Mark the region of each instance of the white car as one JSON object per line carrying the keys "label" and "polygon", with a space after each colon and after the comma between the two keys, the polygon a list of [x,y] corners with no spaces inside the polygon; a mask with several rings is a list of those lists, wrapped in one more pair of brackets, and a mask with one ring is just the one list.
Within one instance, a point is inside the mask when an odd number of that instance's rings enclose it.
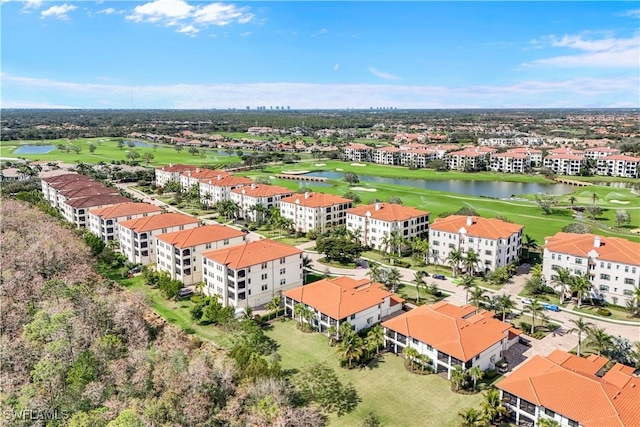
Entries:
{"label": "white car", "polygon": [[522,304],[528,305],[532,304],[533,301],[529,298],[524,298],[521,300]]}

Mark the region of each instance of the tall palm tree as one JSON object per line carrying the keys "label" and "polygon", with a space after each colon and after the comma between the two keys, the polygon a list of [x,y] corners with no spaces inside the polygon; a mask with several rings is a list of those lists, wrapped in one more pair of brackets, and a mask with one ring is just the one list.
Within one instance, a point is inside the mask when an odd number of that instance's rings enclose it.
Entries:
{"label": "tall palm tree", "polygon": [[413,370],[415,363],[415,359],[419,356],[419,352],[413,347],[408,346],[404,348],[402,352],[411,369]]}
{"label": "tall palm tree", "polygon": [[428,257],[426,256],[429,252],[429,243],[427,238],[417,237],[411,241],[412,257],[417,260],[422,261],[426,261],[428,264]]}
{"label": "tall palm tree", "polygon": [[396,230],[392,230],[390,234],[390,242],[392,249],[393,252],[397,251],[398,253],[398,257],[401,257],[402,248],[405,240],[403,236]]}
{"label": "tall palm tree", "polygon": [[469,408],[459,412],[459,416],[461,419],[460,427],[479,427],[484,423],[482,417],[483,419],[481,412],[474,408]]}
{"label": "tall palm tree", "polygon": [[580,356],[581,351],[582,339],[583,333],[588,334],[594,326],[594,324],[590,322],[585,322],[582,316],[578,320],[572,319],[569,321],[576,326],[566,332],[570,334],[576,332],[578,333],[578,340],[577,355]]}
{"label": "tall palm tree", "polygon": [[532,317],[531,332],[532,336],[535,331],[535,325],[536,317],[542,313],[544,309],[538,298],[535,298],[530,304],[525,306],[523,310],[525,312],[530,313]]}
{"label": "tall palm tree", "polygon": [[392,240],[390,236],[387,232],[384,232],[382,237],[381,238],[379,248],[380,252],[384,253],[388,253],[392,249],[391,242]]}
{"label": "tall palm tree", "polygon": [[566,288],[570,285],[571,281],[571,275],[569,270],[565,268],[559,268],[556,272],[556,277],[552,280],[555,285],[560,287],[560,304],[564,303],[565,294],[566,292]]}
{"label": "tall palm tree", "polygon": [[497,299],[498,307],[502,315],[502,321],[504,322],[506,318],[507,313],[508,313],[515,307],[515,303],[510,294],[502,293],[504,294],[499,295]]}
{"label": "tall palm tree", "polygon": [[294,316],[298,320],[300,328],[303,330],[306,330],[311,328],[310,322],[314,315],[314,312],[310,308],[303,304],[297,303],[294,307]]}
{"label": "tall palm tree", "polygon": [[468,276],[473,276],[476,267],[479,261],[479,257],[477,253],[473,249],[469,249],[463,259],[463,262],[465,266],[466,272]]}
{"label": "tall palm tree", "polygon": [[350,368],[353,362],[358,362],[361,358],[364,352],[363,345],[363,340],[358,335],[354,333],[355,334],[348,334],[342,338],[342,340],[339,345],[338,350],[341,354],[341,358],[347,361]]}
{"label": "tall palm tree", "polygon": [[502,403],[500,396],[500,393],[497,389],[493,388],[486,392],[484,399],[481,403],[481,408],[483,417],[490,423],[493,424],[498,421],[504,416],[506,416],[508,412],[506,408]]}
{"label": "tall palm tree", "polygon": [[275,295],[272,300],[268,302],[265,306],[266,309],[272,312],[276,312],[276,317],[277,319],[278,312],[281,306],[282,302],[282,297],[279,295]]}
{"label": "tall palm tree", "polygon": [[592,285],[590,281],[590,276],[588,271],[582,274],[577,276],[572,276],[570,285],[572,292],[576,292],[577,296],[577,302],[578,308],[580,308],[582,300],[584,294],[590,292]]}
{"label": "tall palm tree", "polygon": [[194,287],[197,294],[201,295],[203,294],[203,290],[205,283],[202,281],[195,283]]}
{"label": "tall palm tree", "polygon": [[338,328],[334,325],[330,325],[326,332],[327,332],[328,336],[329,342],[328,341],[329,346],[333,346],[336,340],[337,340],[338,332]]}
{"label": "tall palm tree", "polygon": [[489,299],[488,295],[486,290],[481,288],[476,284],[471,291],[469,302],[479,308],[484,306]]}
{"label": "tall palm tree", "polygon": [[371,261],[370,263],[369,261],[369,272],[367,273],[373,282],[381,282],[382,277],[382,265],[379,263]]}
{"label": "tall palm tree", "polygon": [[375,353],[378,354],[380,347],[384,345],[384,341],[385,337],[384,330],[380,324],[378,324],[369,330],[366,337],[366,343],[371,349],[375,349]]}
{"label": "tall palm tree", "polygon": [[594,348],[597,352],[599,357],[602,353],[613,345],[612,336],[607,333],[604,329],[600,328],[591,328],[588,334],[588,347]]}
{"label": "tall palm tree", "polygon": [[597,199],[599,198],[597,194],[594,192],[592,195],[592,203],[594,207],[596,204]]}
{"label": "tall palm tree", "polygon": [[467,304],[469,299],[469,290],[475,287],[476,285],[475,280],[473,277],[469,276],[465,276],[462,280],[457,286],[463,287],[465,291],[465,304]]}
{"label": "tall palm tree", "polygon": [[477,386],[477,381],[481,380],[484,376],[484,372],[480,367],[476,366],[474,366],[468,370],[468,374],[471,379],[472,379],[473,383],[473,389],[476,390]]}
{"label": "tall palm tree", "polygon": [[420,299],[420,289],[425,286],[424,278],[425,276],[425,272],[419,270],[414,273],[414,283],[416,287],[416,304],[418,304]]}
{"label": "tall palm tree", "polygon": [[574,205],[577,199],[572,195],[573,196],[570,196],[568,200],[570,204],[571,209],[575,208],[574,207]]}
{"label": "tall palm tree", "polygon": [[536,250],[538,247],[536,240],[529,235],[525,234],[523,243],[522,244],[523,248],[527,249],[527,254],[526,259],[529,260],[531,259],[530,255],[532,251]]}
{"label": "tall palm tree", "polygon": [[307,255],[305,255],[302,260],[303,274],[303,284],[306,284],[309,271],[311,267],[312,261]]}
{"label": "tall palm tree", "polygon": [[394,294],[397,290],[397,289],[400,284],[401,274],[397,267],[392,267],[387,269],[387,273],[385,279],[385,284],[388,289]]}
{"label": "tall palm tree", "polygon": [[452,371],[451,369],[450,378],[456,391],[458,391],[465,381],[467,376],[467,374],[463,368],[459,365],[456,365]]}
{"label": "tall palm tree", "polygon": [[454,249],[447,255],[447,260],[453,271],[453,277],[456,277],[459,267],[460,264],[463,259],[463,255],[461,251],[456,249]]}

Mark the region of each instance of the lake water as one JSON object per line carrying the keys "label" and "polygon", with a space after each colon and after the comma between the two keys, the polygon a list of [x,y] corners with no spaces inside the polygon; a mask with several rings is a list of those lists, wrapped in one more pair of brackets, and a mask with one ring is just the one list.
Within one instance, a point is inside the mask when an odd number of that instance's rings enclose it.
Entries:
{"label": "lake water", "polygon": [[52,145],[23,145],[13,151],[13,154],[45,154],[55,150],[57,148]]}
{"label": "lake water", "polygon": [[153,147],[153,144],[152,144],[137,140],[133,140],[134,143],[136,147]]}
{"label": "lake water", "polygon": [[[510,198],[514,195],[525,194],[546,193],[559,195],[571,193],[575,188],[571,186],[562,184],[523,183],[498,181],[432,180],[415,179],[393,178],[363,175],[358,175],[361,182],[390,184],[433,190],[502,199]],[[305,174],[311,176],[325,177],[329,179],[338,180],[342,179],[344,174],[339,172],[327,171],[318,171]]]}

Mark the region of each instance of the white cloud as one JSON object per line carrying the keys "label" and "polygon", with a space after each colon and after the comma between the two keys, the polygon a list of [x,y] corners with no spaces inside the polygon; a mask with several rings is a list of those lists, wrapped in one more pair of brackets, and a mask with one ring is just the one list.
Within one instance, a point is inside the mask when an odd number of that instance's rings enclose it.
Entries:
{"label": "white cloud", "polygon": [[388,80],[399,80],[401,79],[397,76],[393,74],[380,71],[373,67],[370,67],[368,70],[377,77]]}
{"label": "white cloud", "polygon": [[316,37],[320,35],[324,35],[329,33],[328,29],[324,28],[319,31],[315,33],[311,34],[311,37]]}
{"label": "white cloud", "polygon": [[43,0],[24,0],[23,12],[28,12],[32,9],[38,9],[41,7]]}
{"label": "white cloud", "polygon": [[253,34],[252,33],[251,31],[246,31],[248,32],[244,32],[239,35],[242,37],[247,37]]}
{"label": "white cloud", "polygon": [[130,108],[132,91],[138,108],[243,108],[247,105],[289,105],[293,108],[368,108],[372,106],[386,105],[401,108],[558,108],[562,107],[589,108],[623,107],[638,108],[640,97],[640,77],[577,78],[557,81],[527,81],[505,85],[481,85],[456,87],[378,84],[324,84],[277,82],[272,83],[216,84],[181,84],[138,86],[101,83],[97,84],[85,84],[24,77],[2,74],[3,97],[11,95],[14,104],[20,89],[44,98],[40,99],[26,98],[25,102],[39,103],[54,98],[60,103],[69,103],[78,108],[99,108],[105,101],[114,108]]}
{"label": "white cloud", "polygon": [[544,58],[521,64],[526,67],[541,66],[574,67],[615,68],[640,68],[640,36],[637,34],[629,38],[620,38],[608,37],[597,39],[587,39],[580,35],[565,35],[559,38],[553,35],[545,37],[541,40],[532,40],[531,44],[538,48],[545,46],[557,48],[565,48],[580,51],[579,53]]}
{"label": "white cloud", "polygon": [[[156,0],[135,7],[132,13],[125,18],[130,21],[140,23],[153,23],[169,27],[179,26],[179,32],[191,35],[211,25],[216,26],[225,26],[233,23],[244,24],[251,22],[255,16],[246,8],[237,6],[233,4],[213,3],[206,5],[191,5],[183,0]],[[184,28],[191,28],[199,30],[186,32]]]}
{"label": "white cloud", "polygon": [[104,14],[108,15],[113,14],[122,13],[122,11],[118,11],[114,8],[112,7],[108,7],[110,8],[103,9],[97,12],[99,14]]}
{"label": "white cloud", "polygon": [[335,72],[336,71],[339,69],[340,64],[338,63],[336,63],[333,68]]}
{"label": "white cloud", "polygon": [[635,10],[630,10],[623,13],[622,16],[633,17],[640,18],[640,9],[633,9]]}
{"label": "white cloud", "polygon": [[177,30],[177,32],[192,36],[192,37],[196,35],[200,30],[196,28],[191,25],[186,25]]}
{"label": "white cloud", "polygon": [[13,109],[11,108],[18,109],[70,109],[77,108],[69,105],[55,104],[44,102],[20,101],[7,100],[3,100],[2,104],[2,108]]}
{"label": "white cloud", "polygon": [[77,9],[77,7],[73,5],[64,4],[57,6],[53,6],[41,12],[41,18],[50,17],[55,17],[61,19],[68,19],[68,13],[72,11]]}

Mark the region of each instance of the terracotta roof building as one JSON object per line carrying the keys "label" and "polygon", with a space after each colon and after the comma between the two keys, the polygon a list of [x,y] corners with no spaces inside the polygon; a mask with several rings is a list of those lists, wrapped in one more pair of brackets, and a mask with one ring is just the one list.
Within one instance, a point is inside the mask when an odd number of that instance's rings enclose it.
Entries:
{"label": "terracotta roof building", "polygon": [[599,157],[597,160],[597,175],[610,176],[632,178],[640,178],[640,157],[636,157],[619,154],[620,155],[612,155]]}
{"label": "terracotta roof building", "polygon": [[401,252],[403,248],[402,244],[396,247],[391,240],[396,235],[406,239],[412,239],[416,237],[427,237],[429,228],[429,212],[410,207],[397,204],[381,203],[376,203],[369,205],[361,205],[347,210],[347,229],[357,236],[362,244],[385,252],[396,250]]}
{"label": "terracotta roof building", "polygon": [[507,265],[518,260],[521,253],[523,226],[496,219],[491,219],[473,216],[451,215],[445,218],[437,218],[430,226],[429,234],[430,250],[430,255],[434,263],[444,265],[448,263],[447,259],[452,251],[456,250],[466,253],[471,249],[479,256],[479,262],[475,267],[475,271],[492,271],[499,267]]}
{"label": "terracotta roof building", "polygon": [[171,164],[167,165],[169,166],[162,166],[155,169],[155,182],[156,186],[160,187],[164,187],[167,183],[171,181],[176,182],[180,182],[180,176],[184,173],[190,171],[194,171],[201,168],[193,165]]}
{"label": "terracotta roof building", "polygon": [[245,243],[245,233],[233,228],[222,225],[208,225],[157,235],[155,241],[157,256],[156,262],[158,271],[165,271],[169,273],[172,279],[181,280],[184,284],[189,285],[202,281],[202,253],[208,251]]}
{"label": "terracotta roof building", "polygon": [[253,183],[251,179],[239,176],[235,176],[222,173],[213,178],[200,180],[200,199],[202,203],[208,206],[212,206],[219,202],[229,200],[231,199],[231,191]]}
{"label": "terracotta roof building", "polygon": [[536,425],[539,420],[547,418],[557,421],[561,425],[591,427],[640,426],[640,378],[633,375],[634,368],[616,363],[608,372],[603,375],[603,370],[608,359],[591,355],[586,359],[557,350],[546,356],[537,355],[530,359],[496,385],[500,391],[503,402],[510,411],[511,421],[518,425]]}
{"label": "terracotta roof building", "polygon": [[352,200],[343,197],[322,193],[305,192],[304,194],[295,194],[280,200],[280,209],[282,217],[287,218],[292,220],[294,229],[300,232],[307,232],[312,230],[316,230],[322,233],[332,229],[337,226],[342,226],[346,225],[346,211],[353,206]]}
{"label": "terracotta roof building", "polygon": [[120,221],[124,221],[159,214],[163,212],[161,208],[147,203],[127,202],[106,207],[91,209],[88,214],[89,222],[89,228],[92,233],[100,237],[103,242],[114,240],[118,240],[118,229],[117,225]]}
{"label": "terracotta roof building", "polygon": [[567,269],[573,275],[582,275],[588,272],[592,286],[590,294],[583,295],[584,299],[590,297],[604,300],[617,305],[625,305],[628,300],[632,299],[640,283],[640,244],[622,238],[610,237],[604,237],[592,234],[577,234],[560,232],[546,239],[543,252],[543,277],[548,284],[554,284],[558,269]]}
{"label": "terracotta roof building", "polygon": [[380,322],[385,317],[402,310],[402,304],[403,300],[384,288],[383,285],[365,278],[357,280],[352,278],[344,276],[331,279],[325,279],[284,292],[286,314],[294,318],[294,306],[300,303],[312,309],[316,316],[309,322],[320,332],[325,333],[329,327],[334,326],[338,329],[343,322],[347,322],[353,325],[356,331],[372,326]]}
{"label": "terracotta roof building", "polygon": [[202,268],[205,285],[204,292],[209,295],[217,295],[224,306],[247,307],[253,307],[262,306],[284,291],[300,286],[303,282],[303,270],[302,263],[303,251],[294,247],[267,239],[202,253]]}
{"label": "terracotta roof building", "polygon": [[[251,221],[264,221],[266,213],[270,208],[274,207],[280,210],[280,199],[291,196],[296,192],[287,188],[278,186],[254,183],[232,190],[229,198],[238,205],[240,209],[240,216]],[[261,205],[263,208],[256,208]]]}
{"label": "terracotta roof building", "polygon": [[395,353],[400,353],[407,346],[415,348],[419,353],[429,357],[431,367],[437,372],[446,372],[448,379],[455,365],[467,370],[476,365],[483,370],[494,369],[496,364],[503,356],[503,352],[517,342],[517,338],[520,333],[509,324],[493,318],[494,313],[469,305],[459,307],[443,301],[432,305],[424,305],[382,323],[385,330],[385,340],[387,348]]}

